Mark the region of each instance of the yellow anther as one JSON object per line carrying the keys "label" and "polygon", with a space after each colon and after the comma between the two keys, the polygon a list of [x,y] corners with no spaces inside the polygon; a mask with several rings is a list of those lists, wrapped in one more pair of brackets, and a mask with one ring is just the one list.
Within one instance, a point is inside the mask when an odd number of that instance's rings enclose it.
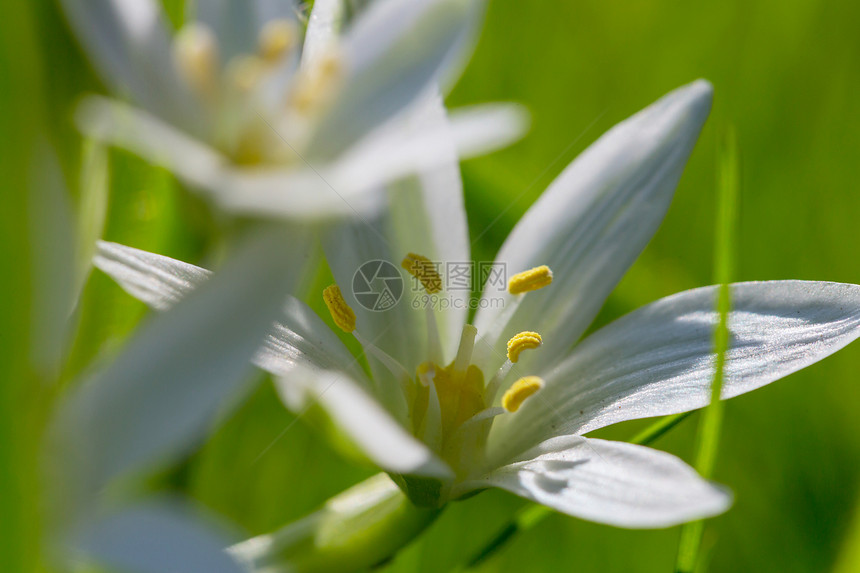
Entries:
{"label": "yellow anther", "polygon": [[240,56],[230,61],[227,68],[227,74],[231,82],[242,92],[250,92],[257,86],[263,77],[265,72],[265,66],[263,61],[257,56]]}
{"label": "yellow anther", "polygon": [[510,339],[507,344],[507,358],[513,363],[517,363],[520,353],[525,350],[537,348],[542,342],[541,336],[535,332],[525,331],[517,334]]}
{"label": "yellow anther", "polygon": [[262,58],[268,62],[272,63],[279,60],[297,44],[298,36],[297,26],[293,21],[285,19],[278,19],[267,22],[261,30],[258,37],[259,47],[259,53]]}
{"label": "yellow anther", "polygon": [[428,294],[434,294],[440,292],[442,288],[442,280],[435,263],[431,261],[426,257],[413,253],[409,253],[403,260],[401,264],[404,269],[421,282]]}
{"label": "yellow anther", "polygon": [[297,80],[289,102],[299,113],[308,114],[320,111],[329,105],[334,98],[343,76],[343,62],[339,52],[333,48],[329,48],[326,52],[322,53],[313,61],[313,65],[302,71]]}
{"label": "yellow anther", "polygon": [[211,90],[215,85],[218,68],[218,54],[216,38],[209,28],[200,24],[191,24],[182,28],[176,38],[174,46],[174,56],[177,67],[181,75],[192,88],[198,91],[203,92]]}
{"label": "yellow anther", "polygon": [[543,380],[536,376],[526,376],[516,381],[505,393],[502,398],[502,407],[509,412],[516,412],[526,400],[540,390],[544,385]]}
{"label": "yellow anther", "polygon": [[508,285],[508,289],[511,294],[515,295],[540,289],[551,284],[553,276],[551,269],[547,265],[543,265],[517,274],[510,278]]}
{"label": "yellow anther", "polygon": [[336,325],[344,331],[349,333],[355,331],[356,320],[356,316],[354,312],[346,302],[338,286],[332,285],[323,290],[323,299]]}

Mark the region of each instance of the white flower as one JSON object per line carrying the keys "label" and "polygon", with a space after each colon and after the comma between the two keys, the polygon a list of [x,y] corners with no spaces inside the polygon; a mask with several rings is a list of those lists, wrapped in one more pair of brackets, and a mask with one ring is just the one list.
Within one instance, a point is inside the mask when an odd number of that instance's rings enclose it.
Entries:
{"label": "white flower", "polygon": [[[450,80],[467,53],[482,4],[471,0],[377,0],[347,24],[342,0],[317,0],[303,40],[292,0],[200,0],[195,19],[171,38],[155,0],[62,0],[70,21],[101,75],[114,92],[128,97],[134,106],[97,96],[87,97],[77,111],[78,126],[89,136],[122,146],[164,166],[226,210],[270,216],[307,217],[361,213],[379,206],[375,189],[427,165],[446,160],[447,150],[438,145],[439,133],[412,131],[409,110],[434,93],[436,81]],[[524,128],[523,114],[511,106],[491,105],[463,111],[452,120],[460,154],[476,154],[511,142]]]}
{"label": "white flower", "polygon": [[[230,540],[212,520],[188,510],[179,499],[141,499],[141,495],[124,496],[122,487],[145,472],[174,461],[200,440],[226,401],[241,394],[252,359],[281,303],[283,291],[291,288],[292,274],[303,249],[283,253],[283,245],[303,239],[281,225],[279,229],[258,228],[211,279],[171,310],[148,323],[132,338],[117,358],[65,393],[50,424],[47,441],[48,511],[46,532],[54,558],[62,561],[95,559],[118,569],[157,573],[168,571],[204,571],[214,573],[241,573],[241,567],[221,550]],[[203,280],[204,274],[192,272],[170,280]]]}
{"label": "white flower", "polygon": [[[392,195],[387,209],[371,226],[355,221],[339,224],[324,241],[328,262],[341,289],[328,288],[324,296],[337,325],[361,340],[373,374],[368,376],[334,333],[302,302],[290,298],[254,363],[277,375],[284,400],[294,407],[309,399],[317,400],[352,441],[398,482],[416,504],[436,506],[484,488],[499,487],[577,517],[624,527],[663,527],[723,512],[731,502],[728,492],[706,481],[677,457],[645,447],[584,437],[589,432],[621,421],[688,411],[707,405],[714,370],[715,286],[691,290],[652,303],[579,340],[607,296],[659,226],[685,164],[710,109],[713,88],[703,80],[673,92],[608,132],[564,171],[516,226],[496,258],[513,274],[504,293],[487,284],[472,326],[467,323],[467,293],[448,290],[428,261],[468,262],[469,245],[456,164],[425,174],[422,187]],[[723,394],[727,398],[758,388],[822,359],[860,336],[860,286],[824,282],[778,281],[733,284],[730,338]],[[155,308],[168,308],[203,280],[205,271],[187,264],[115,244],[102,243],[95,263],[126,289]],[[416,311],[406,300],[381,313],[366,309],[350,290],[355,270],[367,260],[401,261],[427,290],[448,303]],[[504,305],[489,304],[500,296]],[[445,121],[439,109],[435,121]]]}

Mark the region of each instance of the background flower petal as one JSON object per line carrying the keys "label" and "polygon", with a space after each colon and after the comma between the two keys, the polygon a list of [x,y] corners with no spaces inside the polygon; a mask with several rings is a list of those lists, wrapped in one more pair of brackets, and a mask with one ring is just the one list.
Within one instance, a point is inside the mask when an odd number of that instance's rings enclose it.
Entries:
{"label": "background flower petal", "polygon": [[[349,351],[325,323],[304,303],[289,295],[285,295],[285,302],[271,317],[274,323],[253,360],[254,364],[271,373],[283,376],[301,362],[318,368],[342,370],[367,387],[367,378]],[[112,278],[127,292],[157,310],[167,310],[209,279],[211,271],[167,257],[121,245],[101,241],[98,245],[98,252],[93,263]],[[294,243],[295,250],[289,251],[298,259],[302,259],[302,249]],[[301,264],[297,261],[292,267],[296,270]]]}
{"label": "background flower petal", "polygon": [[62,5],[73,28],[102,78],[116,93],[128,95],[140,106],[198,136],[206,131],[205,117],[191,93],[178,75],[173,61],[170,35],[163,21],[160,6],[154,0],[62,0]]}
{"label": "background flower petal", "polygon": [[378,0],[363,11],[344,35],[342,46],[346,69],[346,76],[339,96],[328,111],[309,145],[309,154],[314,157],[333,157],[364,135],[412,103],[438,80],[443,72],[452,70],[462,59],[470,45],[470,38],[479,19],[481,3],[468,0],[430,0],[423,2],[408,0]]}
{"label": "background flower petal", "polygon": [[71,392],[61,404],[50,433],[50,444],[56,471],[63,475],[62,486],[68,488],[70,501],[85,503],[112,479],[166,462],[185,451],[200,437],[218,409],[239,392],[244,384],[250,360],[261,344],[272,318],[283,301],[284,287],[291,270],[282,254],[285,235],[280,229],[259,233],[240,248],[219,272],[169,312],[157,317],[139,331],[115,360]]}
{"label": "background flower petal", "polygon": [[140,573],[190,572],[195,571],[211,573],[241,573],[245,570],[224,550],[230,540],[220,535],[212,528],[207,528],[204,522],[163,503],[149,503],[125,509],[94,520],[77,532],[73,541],[73,551],[99,563],[119,570]]}

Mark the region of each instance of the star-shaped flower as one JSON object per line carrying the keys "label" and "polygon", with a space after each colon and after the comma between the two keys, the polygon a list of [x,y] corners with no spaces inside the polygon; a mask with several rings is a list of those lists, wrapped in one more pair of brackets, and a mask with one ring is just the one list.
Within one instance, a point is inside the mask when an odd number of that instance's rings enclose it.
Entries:
{"label": "star-shaped flower", "polygon": [[[698,288],[655,301],[580,340],[607,296],[657,230],[710,108],[713,88],[701,80],[673,92],[608,132],[564,170],[520,221],[502,247],[496,261],[512,272],[503,291],[488,280],[472,323],[467,323],[470,292],[451,289],[437,263],[470,261],[465,215],[455,166],[424,178],[424,187],[391,196],[386,211],[370,224],[355,221],[338,224],[323,241],[336,283],[323,294],[336,326],[357,338],[370,361],[369,375],[332,330],[302,302],[290,298],[254,363],[277,376],[283,399],[294,409],[311,399],[319,402],[346,435],[397,482],[415,504],[436,507],[489,487],[501,488],[574,516],[623,527],[663,527],[720,513],[730,505],[730,495],[672,455],[641,446],[585,437],[588,432],[622,421],[689,411],[707,405],[715,360],[712,339],[717,320],[715,287]],[[730,339],[723,391],[725,399],[758,388],[826,357],[860,336],[860,286],[825,282],[777,281],[733,284],[731,288]],[[207,271],[181,262],[112,243],[102,243],[95,263],[132,294],[156,308],[166,309],[206,279]],[[353,286],[357,271],[365,261],[399,261],[423,292],[381,311],[357,298]]]}
{"label": "star-shaped flower", "polygon": [[[470,0],[378,0],[351,18],[343,0],[317,0],[304,33],[293,0],[201,0],[191,21],[175,34],[168,30],[155,0],[62,0],[70,22],[104,80],[117,95],[129,97],[133,105],[94,95],[85,99],[77,111],[78,126],[91,137],[126,148],[166,168],[228,212],[297,218],[351,215],[378,207],[377,187],[447,159],[448,148],[438,144],[444,133],[415,129],[411,111],[434,97],[437,81],[450,82],[468,52],[481,10],[481,3]],[[514,140],[524,128],[523,115],[511,106],[489,105],[462,111],[454,116],[450,128],[461,154],[481,153]]]}

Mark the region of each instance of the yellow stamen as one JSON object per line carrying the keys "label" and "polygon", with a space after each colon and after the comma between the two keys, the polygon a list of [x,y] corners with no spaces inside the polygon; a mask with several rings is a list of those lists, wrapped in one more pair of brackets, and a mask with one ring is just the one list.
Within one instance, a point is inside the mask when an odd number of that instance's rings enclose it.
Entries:
{"label": "yellow stamen", "polygon": [[268,62],[273,63],[279,60],[297,44],[298,36],[298,31],[295,23],[286,19],[278,19],[267,22],[261,30],[258,37],[259,47],[259,53],[262,58]]}
{"label": "yellow stamen", "polygon": [[181,75],[192,88],[200,92],[207,92],[214,88],[218,69],[218,57],[217,42],[215,36],[206,26],[199,24],[192,24],[184,27],[177,35],[174,46],[174,56],[177,67]]}
{"label": "yellow stamen", "polygon": [[513,363],[517,362],[521,352],[528,349],[534,349],[541,345],[542,341],[541,336],[535,332],[525,331],[517,334],[510,339],[507,344],[507,358]]}
{"label": "yellow stamen", "polygon": [[354,312],[346,302],[338,286],[332,285],[323,290],[323,299],[336,325],[344,331],[349,333],[355,331],[356,320],[356,316]]}
{"label": "yellow stamen", "polygon": [[343,64],[342,59],[338,51],[334,49],[330,49],[315,59],[313,65],[302,72],[296,82],[294,90],[291,95],[289,102],[299,113],[310,114],[320,111],[329,105],[334,98],[343,76]]}
{"label": "yellow stamen", "polygon": [[509,293],[515,295],[536,290],[548,286],[552,281],[553,275],[551,270],[546,264],[538,267],[519,273],[510,278],[508,285]]}
{"label": "yellow stamen", "polygon": [[259,83],[263,77],[265,72],[265,66],[262,60],[256,56],[240,56],[230,60],[227,69],[227,74],[231,82],[241,91],[246,93],[252,91]]}
{"label": "yellow stamen", "polygon": [[434,294],[440,292],[442,287],[442,280],[435,264],[426,257],[413,253],[409,253],[403,260],[401,264],[404,269],[421,282],[428,294]]}
{"label": "yellow stamen", "polygon": [[543,380],[536,376],[526,376],[516,381],[505,393],[502,398],[502,407],[509,412],[516,412],[527,399],[545,386]]}

